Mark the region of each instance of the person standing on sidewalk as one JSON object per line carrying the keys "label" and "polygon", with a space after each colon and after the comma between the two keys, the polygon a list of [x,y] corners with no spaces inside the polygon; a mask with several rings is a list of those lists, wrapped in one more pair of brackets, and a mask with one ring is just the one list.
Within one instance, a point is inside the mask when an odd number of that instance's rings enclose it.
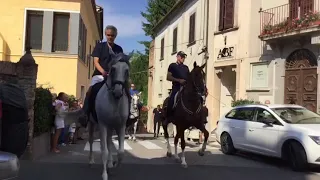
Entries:
{"label": "person standing on sidewalk", "polygon": [[162,112],[160,108],[160,105],[158,105],[157,108],[156,107],[153,111],[154,127],[154,137],[159,137],[159,133],[161,124],[161,120]]}

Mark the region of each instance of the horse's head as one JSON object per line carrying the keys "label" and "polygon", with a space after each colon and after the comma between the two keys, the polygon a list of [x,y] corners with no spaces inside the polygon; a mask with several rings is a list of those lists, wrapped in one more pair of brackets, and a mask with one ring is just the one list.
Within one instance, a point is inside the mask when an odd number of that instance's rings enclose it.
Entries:
{"label": "horse's head", "polygon": [[108,65],[110,72],[109,71],[108,81],[106,82],[108,87],[109,87],[113,94],[115,98],[119,98],[123,96],[124,90],[125,87],[128,86],[129,74],[129,62],[130,56],[123,54],[125,53],[119,53],[121,54],[114,55],[113,54],[112,59]]}
{"label": "horse's head", "polygon": [[132,99],[133,107],[134,109],[138,109],[138,104],[140,100],[141,92],[140,92],[137,94],[132,95]]}
{"label": "horse's head", "polygon": [[203,70],[206,65],[206,64],[201,65],[203,66],[198,66],[196,62],[194,62],[193,66],[194,66],[193,70],[190,73],[190,77],[192,82],[190,82],[193,87],[197,92],[198,94],[202,96],[205,95],[206,91],[205,82],[205,74]]}

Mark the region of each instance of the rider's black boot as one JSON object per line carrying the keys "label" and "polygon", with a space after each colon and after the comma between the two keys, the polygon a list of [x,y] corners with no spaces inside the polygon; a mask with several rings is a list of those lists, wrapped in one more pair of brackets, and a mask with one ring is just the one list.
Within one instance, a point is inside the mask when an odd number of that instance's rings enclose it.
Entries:
{"label": "rider's black boot", "polygon": [[82,108],[86,114],[88,113],[89,109],[90,97],[91,91],[91,87],[90,87],[87,92],[86,95],[84,102],[83,108]]}

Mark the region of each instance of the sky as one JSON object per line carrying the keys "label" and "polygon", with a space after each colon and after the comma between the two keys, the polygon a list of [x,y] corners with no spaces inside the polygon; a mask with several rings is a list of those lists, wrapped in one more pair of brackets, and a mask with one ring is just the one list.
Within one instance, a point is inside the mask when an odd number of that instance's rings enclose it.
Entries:
{"label": "sky", "polygon": [[118,30],[118,35],[116,40],[116,44],[121,45],[125,53],[131,52],[132,50],[136,50],[144,52],[144,46],[138,43],[138,41],[150,40],[150,38],[145,36],[145,34],[142,28],[142,22],[145,22],[145,19],[141,16],[140,12],[145,10],[147,6],[147,0],[96,0],[96,4],[104,8],[104,28],[108,25],[114,25]]}

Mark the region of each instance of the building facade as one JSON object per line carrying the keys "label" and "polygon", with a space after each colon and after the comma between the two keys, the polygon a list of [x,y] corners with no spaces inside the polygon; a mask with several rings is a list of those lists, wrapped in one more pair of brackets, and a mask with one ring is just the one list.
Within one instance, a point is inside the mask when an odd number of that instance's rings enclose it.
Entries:
{"label": "building facade", "polygon": [[[203,53],[199,54],[203,49],[206,43],[205,38],[206,33],[204,30],[206,14],[205,16],[205,6],[206,0],[180,0],[172,9],[161,21],[154,29],[156,34],[154,41],[153,53],[151,52],[153,64],[151,71],[153,76],[149,78],[149,82],[152,81],[152,85],[148,86],[153,89],[150,91],[152,98],[148,100],[152,109],[161,104],[168,97],[171,86],[171,82],[167,81],[166,78],[168,67],[171,63],[176,62],[176,53],[183,50],[187,55],[187,57],[184,64],[188,66],[190,70],[192,70],[194,60],[199,65],[204,63]],[[149,132],[152,128],[152,111],[149,111],[149,121],[148,126]]]}
{"label": "building facade", "polygon": [[89,55],[98,41],[102,40],[103,34],[103,9],[95,4],[95,0],[90,0],[86,1],[82,0],[71,1],[63,0],[30,0],[26,1],[13,0],[1,2],[0,11],[1,20],[0,21],[0,56],[1,60],[17,62],[24,53],[27,48],[31,48],[32,54],[38,65],[38,72],[37,83],[40,85],[46,85],[52,87],[53,92],[57,93],[61,91],[79,98],[84,98],[86,90],[88,89],[90,80],[94,67]]}
{"label": "building facade", "polygon": [[[315,112],[320,113],[319,104],[320,99],[319,96],[319,58],[320,30],[319,26],[320,22],[320,0],[285,0],[275,1],[268,1],[263,2],[261,12],[260,10],[261,25],[260,38],[263,42],[263,46],[261,60],[266,62],[271,65],[268,72],[268,77],[272,83],[272,88],[267,94],[273,97],[274,103],[293,103],[301,105]],[[257,95],[251,94],[252,98]]]}

